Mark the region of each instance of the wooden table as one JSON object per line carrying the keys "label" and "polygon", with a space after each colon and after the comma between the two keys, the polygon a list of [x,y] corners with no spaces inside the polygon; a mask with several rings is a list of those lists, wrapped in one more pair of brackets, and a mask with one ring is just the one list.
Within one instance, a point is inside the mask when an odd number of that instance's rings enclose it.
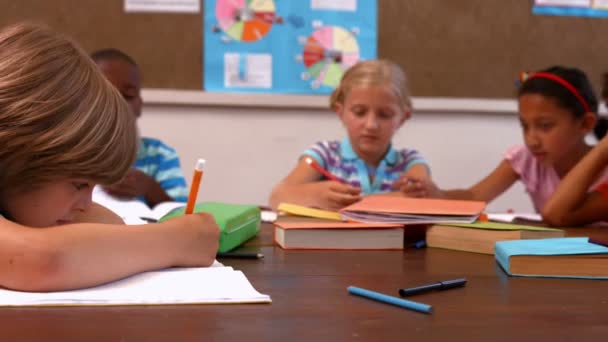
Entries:
{"label": "wooden table", "polygon": [[[404,251],[285,251],[271,246],[271,226],[265,226],[259,236],[247,246],[266,254],[263,260],[223,259],[224,263],[244,272],[257,290],[272,296],[273,304],[225,305],[201,305],[128,307],[0,308],[0,341],[58,340],[101,341],[303,341],[336,341],[349,340],[372,341],[450,341],[454,340],[515,341],[608,341],[608,281],[517,278],[508,278],[491,256],[429,248],[420,250],[410,249]],[[466,287],[447,291],[424,294],[411,299],[433,305],[435,311],[431,316],[348,295],[346,286],[354,285],[396,295],[398,288],[465,276],[469,281]],[[588,232],[608,238],[608,230],[574,230],[569,235],[584,235]]]}

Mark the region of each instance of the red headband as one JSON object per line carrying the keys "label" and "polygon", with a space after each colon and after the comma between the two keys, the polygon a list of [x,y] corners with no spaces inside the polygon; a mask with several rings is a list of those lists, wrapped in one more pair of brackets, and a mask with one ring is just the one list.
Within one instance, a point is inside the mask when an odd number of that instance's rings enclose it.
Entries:
{"label": "red headband", "polygon": [[558,76],[554,74],[546,72],[537,72],[527,77],[526,81],[535,78],[541,78],[548,79],[554,81],[558,83],[570,91],[577,99],[581,103],[584,108],[586,112],[591,112],[590,107],[574,86],[572,86],[569,82]]}

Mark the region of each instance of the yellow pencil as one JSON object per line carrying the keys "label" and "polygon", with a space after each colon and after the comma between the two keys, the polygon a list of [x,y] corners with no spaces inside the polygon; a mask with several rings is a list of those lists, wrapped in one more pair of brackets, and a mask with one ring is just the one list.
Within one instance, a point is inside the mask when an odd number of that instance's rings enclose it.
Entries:
{"label": "yellow pencil", "polygon": [[205,163],[205,159],[198,159],[195,168],[189,195],[187,204],[185,214],[192,214],[194,209],[195,204],[197,199],[199,189]]}

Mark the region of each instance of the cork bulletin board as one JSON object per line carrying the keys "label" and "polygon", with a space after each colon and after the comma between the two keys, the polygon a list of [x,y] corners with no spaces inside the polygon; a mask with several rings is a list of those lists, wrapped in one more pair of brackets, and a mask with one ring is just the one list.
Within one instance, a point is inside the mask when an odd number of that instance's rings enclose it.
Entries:
{"label": "cork bulletin board", "polygon": [[[415,96],[431,96],[473,98],[501,98],[513,96],[515,81],[520,71],[535,70],[556,64],[578,67],[587,72],[594,84],[599,85],[601,73],[608,70],[608,20],[585,17],[536,16],[531,14],[532,0],[507,1],[501,0],[378,0],[378,56],[396,61],[406,70]],[[144,77],[144,87],[151,88],[202,90],[203,72],[202,68],[203,26],[203,14],[143,13],[124,13],[122,0],[23,0],[17,1],[1,0],[0,25],[26,20],[43,23],[74,38],[89,52],[100,48],[113,47],[121,49],[133,56],[141,66]]]}

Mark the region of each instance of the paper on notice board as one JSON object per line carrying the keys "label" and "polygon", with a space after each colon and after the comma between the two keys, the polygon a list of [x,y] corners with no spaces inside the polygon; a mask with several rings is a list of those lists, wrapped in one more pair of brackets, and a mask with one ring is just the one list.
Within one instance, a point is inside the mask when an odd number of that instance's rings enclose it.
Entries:
{"label": "paper on notice board", "polygon": [[272,54],[240,53],[226,53],[224,56],[224,63],[225,67],[224,74],[224,83],[225,87],[260,88],[272,88]]}
{"label": "paper on notice board", "polygon": [[555,6],[562,6],[583,7],[587,7],[591,6],[591,1],[589,0],[536,0],[535,3],[536,5]]}
{"label": "paper on notice board", "polygon": [[357,0],[311,0],[311,8],[314,10],[326,10],[347,11],[356,11],[357,7]]}
{"label": "paper on notice board", "polygon": [[200,13],[200,0],[124,0],[124,6],[125,12],[152,12],[159,13],[157,12],[178,13]]}

